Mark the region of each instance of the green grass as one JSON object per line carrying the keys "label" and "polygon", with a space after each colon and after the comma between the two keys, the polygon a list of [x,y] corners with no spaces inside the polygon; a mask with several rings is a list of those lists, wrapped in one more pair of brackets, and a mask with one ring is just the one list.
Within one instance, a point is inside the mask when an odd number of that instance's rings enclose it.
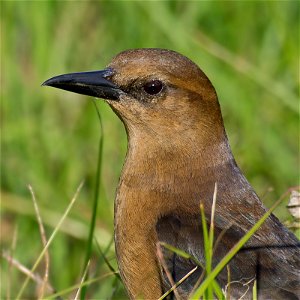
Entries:
{"label": "green grass", "polygon": [[[230,142],[237,161],[259,195],[263,196],[268,190],[273,189],[263,198],[268,207],[291,186],[299,185],[299,104],[298,75],[299,53],[299,5],[296,1],[276,2],[171,1],[167,2],[91,1],[1,1],[1,158],[1,248],[6,250],[12,247],[14,232],[17,232],[13,256],[30,270],[43,249],[30,193],[27,187],[30,183],[35,192],[48,238],[56,227],[80,182],[84,179],[84,185],[73,207],[49,248],[50,260],[49,280],[58,292],[80,283],[86,262],[87,253],[91,251],[92,255],[89,278],[100,277],[96,284],[89,285],[86,291],[86,298],[126,298],[123,288],[104,260],[96,245],[88,251],[87,243],[93,211],[93,201],[98,180],[96,175],[100,135],[99,120],[94,105],[90,98],[53,89],[39,87],[42,82],[52,76],[69,72],[102,69],[113,56],[124,49],[142,47],[162,47],[178,51],[194,60],[210,78],[218,93]],[[112,266],[117,268],[112,242],[113,232],[113,200],[126,150],[126,135],[122,124],[106,104],[97,100],[103,126],[103,148],[95,235],[97,242]],[[10,268],[6,261],[1,259],[1,300],[10,292],[12,298],[16,297],[26,277],[15,268]],[[27,298],[35,297],[35,285],[31,281],[22,295]],[[289,217],[284,202],[275,212],[283,221]],[[71,290],[66,296],[76,295]],[[41,266],[36,272],[44,273]],[[10,288],[7,282],[10,277]]]}

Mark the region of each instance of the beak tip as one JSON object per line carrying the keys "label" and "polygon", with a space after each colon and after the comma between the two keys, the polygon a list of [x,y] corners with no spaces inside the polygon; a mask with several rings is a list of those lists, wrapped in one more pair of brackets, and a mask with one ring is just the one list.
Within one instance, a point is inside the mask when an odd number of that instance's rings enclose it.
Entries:
{"label": "beak tip", "polygon": [[53,79],[54,78],[49,78],[51,79],[48,79],[41,84],[41,86],[53,86],[54,82],[55,83]]}

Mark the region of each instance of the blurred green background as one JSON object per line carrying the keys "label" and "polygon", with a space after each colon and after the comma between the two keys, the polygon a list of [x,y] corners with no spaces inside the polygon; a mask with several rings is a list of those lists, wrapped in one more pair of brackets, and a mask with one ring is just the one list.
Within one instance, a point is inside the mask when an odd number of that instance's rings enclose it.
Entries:
{"label": "blurred green background", "polygon": [[[93,102],[87,97],[40,86],[43,81],[55,75],[71,72],[102,69],[120,51],[131,48],[154,47],[173,49],[189,57],[199,65],[212,81],[218,93],[229,138],[236,160],[257,192],[269,206],[291,186],[298,185],[299,149],[299,3],[295,1],[239,1],[235,2],[219,1],[165,1],[161,2],[99,1],[1,1],[1,208],[1,250],[13,249],[11,255],[27,268],[31,268],[42,249],[42,245],[28,184],[34,189],[48,237],[57,224],[81,181],[84,180],[84,185],[72,210],[50,248],[50,283],[59,292],[79,282],[84,261],[87,232],[91,215],[96,176],[97,157],[100,134],[100,125]],[[99,100],[98,105],[102,117],[104,136],[103,158],[96,235],[98,243],[112,264],[116,266],[113,247],[110,243],[113,236],[113,204],[115,191],[126,151],[126,135],[122,124],[106,104]],[[89,286],[87,294],[88,299],[115,299],[126,298],[122,285],[111,274]],[[2,284],[0,299],[16,296],[25,277],[14,267],[9,267],[6,261],[1,258]],[[92,278],[110,273],[96,246],[90,266]],[[29,298],[36,298],[36,284],[31,283],[23,296]],[[285,201],[276,213],[283,221],[288,218]],[[38,270],[42,276],[44,267],[42,263]],[[74,290],[66,296],[74,297]]]}

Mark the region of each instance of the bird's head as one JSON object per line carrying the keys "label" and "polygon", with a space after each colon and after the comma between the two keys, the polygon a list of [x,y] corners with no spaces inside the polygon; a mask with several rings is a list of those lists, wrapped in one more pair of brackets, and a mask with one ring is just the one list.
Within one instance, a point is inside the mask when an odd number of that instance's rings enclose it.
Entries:
{"label": "bird's head", "polygon": [[184,56],[174,51],[159,49],[137,49],[120,52],[104,70],[100,71],[67,74],[53,77],[42,84],[82,94],[105,99],[124,123],[129,135],[140,136],[152,135],[158,140],[166,141],[166,138],[181,136],[196,135],[192,138],[196,139],[198,134],[205,136],[212,141],[216,135],[223,134],[223,123],[220,109],[215,90],[207,77],[196,64]]}

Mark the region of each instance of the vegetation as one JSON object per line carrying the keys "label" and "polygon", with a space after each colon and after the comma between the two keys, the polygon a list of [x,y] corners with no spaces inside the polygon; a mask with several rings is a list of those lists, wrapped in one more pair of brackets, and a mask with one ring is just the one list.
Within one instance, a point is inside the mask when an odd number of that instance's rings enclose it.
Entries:
{"label": "vegetation", "polygon": [[[83,294],[90,299],[127,299],[122,284],[109,268],[105,258],[116,270],[116,262],[113,244],[113,200],[126,150],[126,134],[121,122],[103,101],[96,100],[103,126],[103,135],[96,109],[90,98],[58,90],[39,87],[42,82],[52,76],[70,72],[102,69],[116,53],[129,48],[154,47],[173,49],[189,57],[199,65],[212,81],[218,93],[231,146],[238,163],[268,208],[291,186],[298,185],[299,147],[299,89],[299,3],[295,1],[232,2],[192,1],[163,1],[159,2],[123,1],[1,1],[1,147],[1,248],[21,264],[30,270],[42,252],[43,246],[28,184],[33,189],[48,239],[60,221],[79,185],[83,180],[83,185],[72,208],[53,239],[49,248],[49,281],[56,291],[62,292],[80,282],[85,270],[86,253],[92,250],[92,257],[89,261],[89,279],[98,278]],[[1,286],[0,298],[16,298],[26,277],[16,268],[8,264],[6,259],[1,259]],[[99,193],[94,247],[88,251],[87,243],[97,184],[100,188]],[[37,297],[36,283],[30,281],[22,296],[27,299]],[[100,137],[103,141],[100,180],[96,176]],[[274,213],[284,221],[289,217],[284,202]],[[63,295],[72,298],[76,293],[76,288]],[[41,264],[35,272],[43,274],[45,267]]]}

